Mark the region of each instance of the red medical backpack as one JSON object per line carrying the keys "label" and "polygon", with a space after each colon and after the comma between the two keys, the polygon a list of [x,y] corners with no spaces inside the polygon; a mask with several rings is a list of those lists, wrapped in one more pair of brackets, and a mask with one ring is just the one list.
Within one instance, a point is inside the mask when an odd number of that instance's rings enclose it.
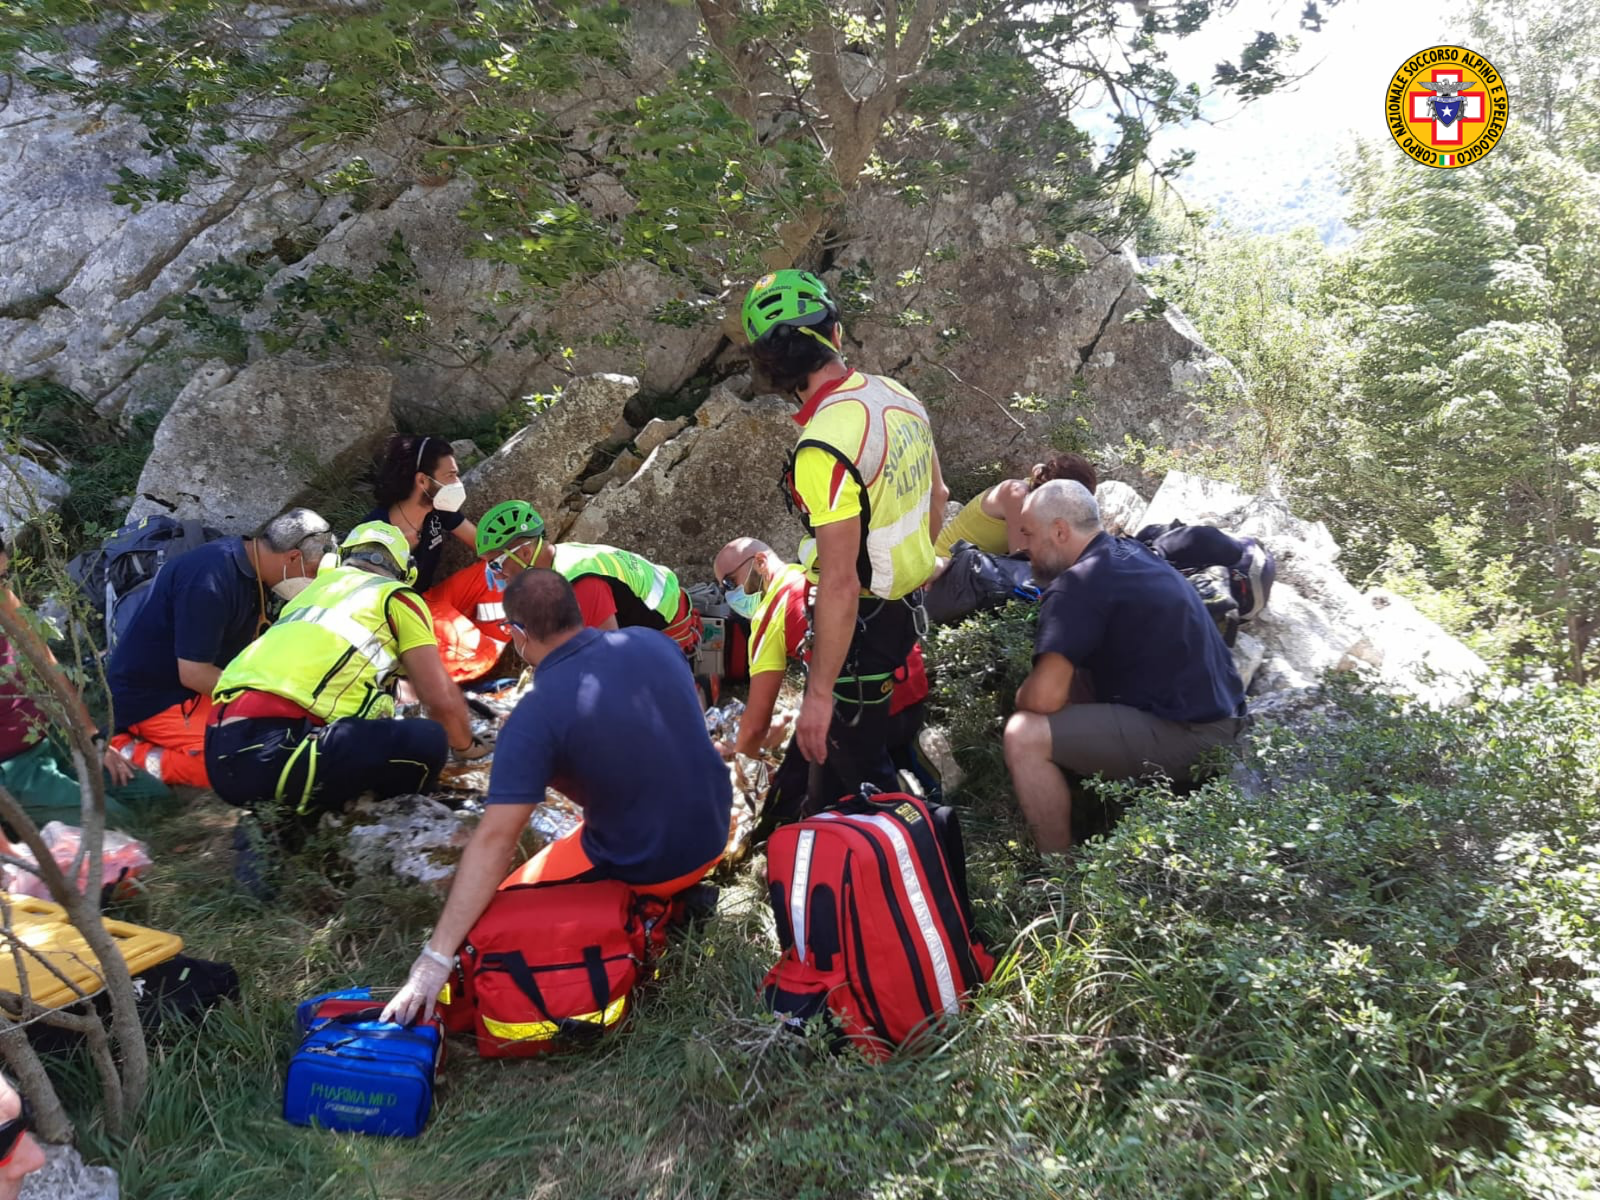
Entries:
{"label": "red medical backpack", "polygon": [[594,1041],[617,1028],[628,1014],[634,991],[665,942],[668,905],[654,897],[637,895],[625,882],[608,881],[514,886],[499,890],[462,945],[441,1012],[447,1030],[474,1034],[481,1057],[528,1057]]}
{"label": "red medical backpack", "polygon": [[949,808],[930,811],[921,799],[905,794],[871,794],[774,831],[768,846],[768,892],[784,953],[763,981],[767,1005],[798,1030],[819,1012],[830,1011],[841,1033],[871,1058],[884,1058],[946,1016],[961,1011],[973,989],[992,976],[995,964],[973,927],[959,824]]}

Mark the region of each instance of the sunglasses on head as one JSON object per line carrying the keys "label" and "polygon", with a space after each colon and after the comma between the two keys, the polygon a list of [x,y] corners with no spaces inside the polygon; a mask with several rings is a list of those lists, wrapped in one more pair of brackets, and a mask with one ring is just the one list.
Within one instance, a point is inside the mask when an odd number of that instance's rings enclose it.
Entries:
{"label": "sunglasses on head", "polygon": [[20,1105],[18,1116],[0,1125],[0,1167],[8,1163],[17,1150],[24,1135],[32,1131],[33,1113],[26,1097],[18,1093]]}

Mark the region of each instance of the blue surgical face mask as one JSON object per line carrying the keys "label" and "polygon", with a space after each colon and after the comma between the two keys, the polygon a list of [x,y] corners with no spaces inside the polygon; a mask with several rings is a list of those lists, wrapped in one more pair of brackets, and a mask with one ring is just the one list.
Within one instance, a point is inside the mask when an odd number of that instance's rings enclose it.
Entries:
{"label": "blue surgical face mask", "polygon": [[753,620],[761,600],[761,595],[757,593],[747,593],[741,587],[725,592],[725,599],[731,610],[746,620]]}

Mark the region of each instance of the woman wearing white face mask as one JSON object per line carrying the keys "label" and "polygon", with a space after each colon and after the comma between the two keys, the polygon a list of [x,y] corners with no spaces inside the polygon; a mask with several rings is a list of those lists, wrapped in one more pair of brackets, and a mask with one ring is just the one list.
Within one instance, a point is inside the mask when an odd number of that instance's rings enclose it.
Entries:
{"label": "woman wearing white face mask", "polygon": [[417,572],[416,590],[425,591],[433,585],[446,535],[453,535],[470,548],[476,543],[476,526],[459,513],[467,494],[449,441],[430,435],[394,435],[388,441],[375,484],[376,507],[363,519],[384,521],[400,529],[410,543]]}

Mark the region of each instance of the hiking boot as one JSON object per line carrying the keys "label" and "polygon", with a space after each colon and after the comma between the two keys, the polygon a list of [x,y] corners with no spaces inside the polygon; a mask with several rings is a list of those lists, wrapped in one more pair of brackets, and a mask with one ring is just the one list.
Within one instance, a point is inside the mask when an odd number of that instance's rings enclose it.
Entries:
{"label": "hiking boot", "polygon": [[271,866],[265,843],[265,836],[252,819],[241,818],[234,828],[233,837],[234,864],[233,875],[236,885],[248,896],[263,903],[269,903],[275,896],[275,888],[269,880]]}
{"label": "hiking boot", "polygon": [[687,889],[676,897],[674,903],[680,916],[680,923],[687,928],[691,928],[709,919],[715,915],[721,890],[714,885],[702,882]]}
{"label": "hiking boot", "polygon": [[1275,563],[1270,553],[1264,549],[1255,538],[1246,537],[1239,539],[1246,547],[1244,554],[1230,571],[1231,590],[1239,606],[1240,620],[1248,620],[1260,613],[1267,605],[1275,576]]}

